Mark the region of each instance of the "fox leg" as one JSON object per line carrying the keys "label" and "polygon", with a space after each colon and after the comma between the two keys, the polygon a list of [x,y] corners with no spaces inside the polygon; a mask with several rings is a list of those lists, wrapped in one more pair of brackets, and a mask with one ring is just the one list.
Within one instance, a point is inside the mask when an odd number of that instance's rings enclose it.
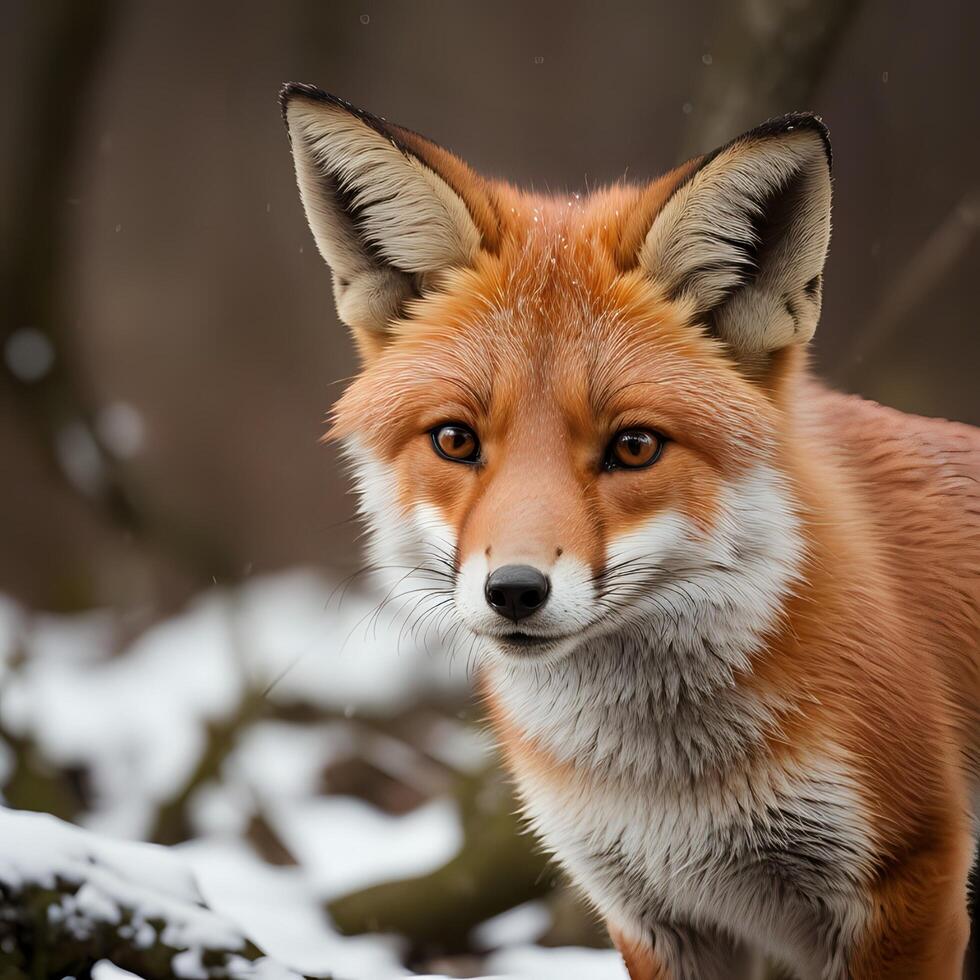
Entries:
{"label": "fox leg", "polygon": [[879,885],[873,897],[871,924],[863,940],[858,941],[850,958],[850,979],[858,980],[961,980],[970,930],[967,895],[967,883],[972,842],[962,841],[942,853],[931,852],[913,856]]}
{"label": "fox leg", "polygon": [[746,949],[715,933],[697,930],[688,926],[660,924],[642,934],[635,931],[627,931],[610,924],[608,928],[613,941],[623,958],[631,980],[748,980],[756,976],[755,969],[756,960]]}

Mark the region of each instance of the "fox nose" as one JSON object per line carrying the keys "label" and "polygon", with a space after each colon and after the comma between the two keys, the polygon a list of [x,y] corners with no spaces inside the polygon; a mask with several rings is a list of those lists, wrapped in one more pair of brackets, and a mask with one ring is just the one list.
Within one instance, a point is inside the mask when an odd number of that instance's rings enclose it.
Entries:
{"label": "fox nose", "polygon": [[529,616],[546,603],[550,588],[548,580],[544,574],[532,566],[511,564],[499,567],[488,576],[485,589],[486,600],[491,607],[502,616],[517,622]]}

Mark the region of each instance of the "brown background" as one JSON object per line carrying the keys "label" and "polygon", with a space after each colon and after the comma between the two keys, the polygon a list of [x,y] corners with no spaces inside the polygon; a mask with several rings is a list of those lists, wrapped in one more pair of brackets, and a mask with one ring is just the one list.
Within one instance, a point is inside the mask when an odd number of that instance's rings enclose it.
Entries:
{"label": "brown background", "polygon": [[[42,608],[71,608],[105,603],[144,619],[174,606],[202,584],[302,562],[349,568],[359,562],[344,477],[332,450],[317,445],[324,414],[355,365],[346,336],[335,320],[327,275],[303,221],[275,96],[283,80],[311,81],[450,146],[480,170],[540,188],[583,188],[622,176],[651,177],[689,153],[732,135],[712,112],[745,69],[732,9],[770,11],[773,3],[395,2],[40,3],[4,0],[0,38],[0,180],[4,337],[30,326],[49,336],[57,356],[46,377],[27,384],[0,362],[0,588]],[[814,108],[831,126],[836,158],[835,229],[815,361],[832,382],[908,410],[978,422],[977,223],[980,5],[952,0],[867,0],[850,4],[797,2],[786,7],[824,8],[841,23],[815,66],[799,65],[806,84],[749,99],[742,129],[776,111]],[[137,454],[119,458],[104,444],[95,476],[81,488],[69,476],[87,431],[98,437],[107,406],[130,404],[143,420],[144,436]],[[793,31],[781,31],[747,75],[758,78],[787,59],[795,77]]]}

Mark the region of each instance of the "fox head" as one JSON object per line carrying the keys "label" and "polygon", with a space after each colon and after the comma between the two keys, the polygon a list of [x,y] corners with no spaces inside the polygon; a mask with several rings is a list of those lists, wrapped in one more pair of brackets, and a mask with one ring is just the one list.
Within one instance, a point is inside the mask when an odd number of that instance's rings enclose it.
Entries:
{"label": "fox head", "polygon": [[419,616],[438,616],[491,655],[513,663],[553,663],[586,646],[588,638],[647,633],[668,644],[691,642],[708,629],[736,662],[771,624],[800,564],[797,506],[779,463],[786,380],[817,324],[830,223],[830,149],[826,130],[816,116],[801,114],[774,120],[644,186],[618,185],[589,194],[540,197],[482,178],[444,148],[314,88],[291,83],[281,93],[301,197],[316,243],[332,271],[338,315],[351,329],[363,366],[336,406],[330,436],[344,442],[372,536],[372,556],[416,602]]}

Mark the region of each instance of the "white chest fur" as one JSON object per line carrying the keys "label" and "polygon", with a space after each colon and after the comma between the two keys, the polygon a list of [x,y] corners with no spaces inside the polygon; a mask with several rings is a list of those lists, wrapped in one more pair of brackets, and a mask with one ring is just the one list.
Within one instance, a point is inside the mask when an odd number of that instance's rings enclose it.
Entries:
{"label": "white chest fur", "polygon": [[518,773],[527,815],[534,827],[607,919],[639,936],[665,925],[729,935],[794,966],[803,978],[837,977],[833,966],[864,917],[862,885],[871,873],[872,842],[846,770],[839,761],[813,759],[794,773],[773,768],[731,772],[692,784],[604,775],[551,780],[529,772]]}
{"label": "white chest fur", "polygon": [[[547,683],[524,688],[512,675],[497,688],[506,711],[536,703],[521,719],[531,717],[536,743],[564,765],[554,774],[517,762],[516,773],[527,815],[533,827],[608,921],[641,936],[661,926],[730,936],[793,966],[804,980],[844,977],[842,959],[865,914],[862,886],[871,876],[874,847],[843,752],[830,745],[820,756],[776,763],[760,747],[763,733],[774,721],[772,706],[729,685],[705,699],[681,694],[664,709],[661,690],[653,693],[634,683],[610,697],[607,688],[592,688],[592,697],[564,695]],[[636,678],[636,649],[630,654],[619,653]],[[698,966],[689,975],[705,980],[715,975]],[[594,681],[607,671],[595,667]]]}
{"label": "white chest fur", "polygon": [[735,679],[749,670],[797,580],[802,548],[797,520],[787,492],[771,472],[761,468],[728,491],[716,532],[705,536],[671,514],[613,544],[607,565],[626,568],[635,554],[643,574],[624,591],[637,602],[609,611],[617,630],[587,642],[557,663],[494,663],[488,676],[501,708],[534,744],[564,766],[555,779],[533,767],[517,773],[531,822],[607,919],[640,934],[664,923],[727,933],[791,962],[804,977],[836,977],[836,961],[864,914],[859,888],[870,872],[872,843],[843,753],[828,745],[818,757],[776,763],[764,749],[768,736],[778,735],[779,715],[792,708],[793,692],[751,691]]}

